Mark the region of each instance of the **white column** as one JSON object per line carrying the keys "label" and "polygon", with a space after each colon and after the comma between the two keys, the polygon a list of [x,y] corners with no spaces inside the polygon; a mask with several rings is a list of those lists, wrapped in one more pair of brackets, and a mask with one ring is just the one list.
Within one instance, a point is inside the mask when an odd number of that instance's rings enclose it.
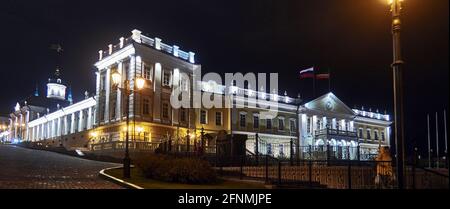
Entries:
{"label": "white column", "polygon": [[26,137],[27,141],[28,141],[32,140],[30,138],[30,134],[28,125],[30,113],[27,109],[26,114],[26,118],[25,122],[26,126],[25,125],[26,131]]}
{"label": "white column", "polygon": [[51,121],[49,121],[45,124],[47,124],[47,137],[45,138],[50,138],[51,136]]}
{"label": "white column", "polygon": [[46,131],[45,123],[44,123],[42,124],[41,125],[41,139],[45,139],[45,135]]}
{"label": "white column", "polygon": [[12,124],[12,127],[14,127],[14,138],[17,138],[18,137],[17,132],[18,132],[18,128],[16,124],[18,124],[18,118],[16,115],[14,124]]}
{"label": "white column", "polygon": [[97,107],[99,106],[94,106],[95,110],[94,108],[93,114],[93,118],[92,125],[98,124],[97,123],[97,109],[98,111]]}
{"label": "white column", "polygon": [[110,76],[111,70],[112,69],[108,68],[106,74],[105,91],[106,94],[105,99],[105,106],[104,119],[105,123],[109,123],[110,117],[109,111],[110,95]]}
{"label": "white column", "polygon": [[78,132],[84,131],[83,130],[83,123],[84,119],[83,114],[83,110],[80,110],[79,113],[79,119]]}
{"label": "white column", "polygon": [[154,92],[153,111],[153,120],[156,122],[160,122],[161,120],[161,92],[162,72],[162,68],[160,63],[157,63],[156,62],[154,70],[155,69],[154,88]]}
{"label": "white column", "polygon": [[71,116],[71,125],[70,132],[71,134],[75,133],[75,113],[72,113]]}
{"label": "white column", "polygon": [[97,98],[100,92],[100,73],[98,72],[94,73],[96,74],[96,92]]}
{"label": "white column", "polygon": [[67,116],[66,114],[64,117],[64,129],[63,134],[66,135],[68,134],[68,130],[69,130],[67,126],[68,125]]}
{"label": "white column", "polygon": [[91,129],[92,127],[92,107],[89,107],[88,109],[87,124],[87,129]]}
{"label": "white column", "polygon": [[[122,117],[122,116],[121,109],[122,111],[121,105],[122,91],[121,89],[117,89],[117,93],[116,110],[116,120],[121,121]],[[121,61],[118,65],[118,72],[122,74],[123,76],[123,64]],[[122,82],[120,82],[118,86],[120,87],[118,88],[122,88]],[[88,110],[91,111],[91,110],[92,109]]]}
{"label": "white column", "polygon": [[57,136],[61,136],[62,135],[61,130],[61,117],[58,117],[57,124]]}
{"label": "white column", "polygon": [[[175,68],[173,71],[173,76],[172,89],[174,89],[179,88],[180,80],[180,73],[178,68]],[[179,124],[179,120],[178,122],[179,116],[179,109],[169,108],[171,109],[173,114],[172,115],[172,123],[175,124]]]}
{"label": "white column", "polygon": [[43,136],[42,132],[43,128],[42,130],[42,124],[41,124],[39,125],[38,126],[38,136],[39,140],[42,139],[42,134]]}
{"label": "white column", "polygon": [[[133,54],[133,56],[130,56],[130,62],[128,76],[130,86],[128,87],[131,89],[133,89],[135,84],[134,83],[134,78],[136,71],[136,58]],[[129,103],[129,110],[130,116],[134,117],[134,112],[133,110],[134,106],[134,102],[135,94],[133,93],[130,94]]]}
{"label": "white column", "polygon": [[312,132],[313,137],[315,133],[315,132],[317,129],[317,116],[315,115],[313,115],[312,124],[313,129]]}

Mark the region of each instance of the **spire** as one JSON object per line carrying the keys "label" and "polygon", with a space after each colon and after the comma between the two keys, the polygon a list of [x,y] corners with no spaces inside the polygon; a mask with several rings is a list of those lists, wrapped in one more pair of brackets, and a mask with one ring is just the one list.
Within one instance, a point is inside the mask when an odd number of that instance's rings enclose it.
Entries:
{"label": "spire", "polygon": [[70,86],[69,85],[68,96],[68,100],[72,106],[73,103],[72,92],[72,91]]}
{"label": "spire", "polygon": [[60,78],[60,71],[59,67],[56,67],[55,74],[54,74],[56,79]]}
{"label": "spire", "polygon": [[36,82],[36,88],[35,89],[34,96],[38,97],[39,96],[38,85]]}

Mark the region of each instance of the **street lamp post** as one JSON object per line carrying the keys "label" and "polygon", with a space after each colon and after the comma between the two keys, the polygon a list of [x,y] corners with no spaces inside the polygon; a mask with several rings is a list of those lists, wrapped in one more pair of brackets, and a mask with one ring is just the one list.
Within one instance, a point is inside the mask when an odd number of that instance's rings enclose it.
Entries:
{"label": "street lamp post", "polygon": [[[117,89],[119,89],[125,93],[126,97],[126,134],[125,151],[125,155],[123,161],[123,177],[125,178],[129,178],[131,177],[130,172],[130,168],[131,160],[129,154],[129,98],[132,92],[133,93],[134,93],[143,88],[145,84],[145,80],[142,78],[136,78],[132,89],[131,90],[129,86],[130,82],[127,77],[124,81],[124,88],[120,88],[119,85],[122,79],[121,75],[118,71],[114,71],[112,74],[112,78],[113,82]],[[134,131],[133,129],[133,133],[134,135]]]}
{"label": "street lamp post", "polygon": [[402,70],[403,62],[401,56],[400,32],[401,28],[401,22],[400,18],[402,9],[401,4],[403,0],[389,0],[391,8],[392,18],[392,25],[393,47],[393,61],[392,65],[393,73],[393,80],[394,102],[394,110],[395,118],[394,116],[395,134],[396,156],[397,176],[397,184],[399,189],[404,189],[404,181],[405,161],[404,129],[403,88],[403,74]]}

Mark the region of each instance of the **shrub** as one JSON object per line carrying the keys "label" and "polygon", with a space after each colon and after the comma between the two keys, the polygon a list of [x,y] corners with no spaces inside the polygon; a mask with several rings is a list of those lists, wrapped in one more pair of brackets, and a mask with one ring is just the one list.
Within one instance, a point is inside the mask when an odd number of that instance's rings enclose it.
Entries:
{"label": "shrub", "polygon": [[214,170],[207,161],[195,158],[176,158],[171,156],[155,154],[156,155],[143,155],[139,156],[134,160],[134,164],[140,169],[146,178],[170,182],[174,182],[196,184],[206,184],[213,183],[217,182],[217,176]]}

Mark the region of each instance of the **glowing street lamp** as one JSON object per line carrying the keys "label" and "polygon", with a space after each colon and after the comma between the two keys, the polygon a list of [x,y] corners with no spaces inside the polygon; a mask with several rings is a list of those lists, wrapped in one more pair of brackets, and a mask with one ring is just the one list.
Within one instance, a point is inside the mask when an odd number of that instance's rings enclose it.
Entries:
{"label": "glowing street lamp", "polygon": [[145,80],[142,78],[135,78],[135,84],[132,90],[129,87],[130,81],[126,78],[125,77],[124,84],[124,88],[120,88],[119,85],[121,83],[122,79],[121,75],[116,69],[111,75],[113,82],[114,86],[118,89],[123,90],[120,92],[124,92],[126,96],[126,129],[127,127],[126,134],[125,151],[125,155],[123,161],[123,177],[125,178],[129,178],[131,177],[130,172],[130,168],[131,160],[129,156],[129,129],[128,131],[129,123],[129,98],[131,94],[131,93],[135,93],[139,90],[143,88],[145,84]]}
{"label": "glowing street lamp", "polygon": [[405,157],[404,134],[404,129],[403,102],[403,73],[402,71],[403,61],[401,57],[400,31],[401,29],[401,19],[400,21],[402,7],[401,6],[403,0],[387,0],[391,8],[392,18],[392,25],[393,47],[393,61],[392,65],[393,73],[393,80],[394,102],[394,128],[396,152],[397,180],[399,190],[404,188],[404,183]]}

